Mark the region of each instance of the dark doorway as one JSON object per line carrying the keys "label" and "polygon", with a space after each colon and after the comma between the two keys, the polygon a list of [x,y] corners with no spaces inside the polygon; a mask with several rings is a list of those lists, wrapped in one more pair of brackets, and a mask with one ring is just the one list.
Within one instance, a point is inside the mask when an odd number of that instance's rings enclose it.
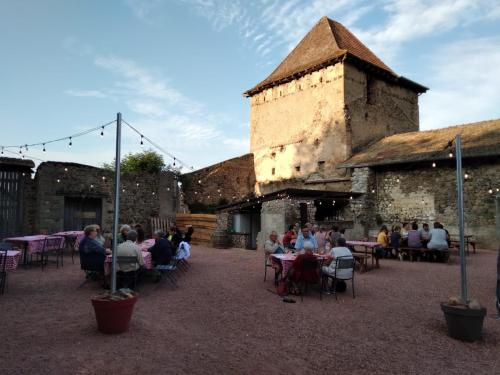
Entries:
{"label": "dark doorway", "polygon": [[101,225],[102,219],[102,200],[99,198],[81,198],[65,197],[64,220],[64,230],[68,231],[73,230],[82,230],[86,225],[95,224]]}
{"label": "dark doorway", "polygon": [[21,172],[13,170],[4,170],[0,169],[0,238],[13,235],[21,234],[22,230],[22,223],[23,219],[22,214],[22,177]]}
{"label": "dark doorway", "polygon": [[301,227],[305,227],[304,226],[308,221],[308,208],[307,203],[300,203],[300,219]]}

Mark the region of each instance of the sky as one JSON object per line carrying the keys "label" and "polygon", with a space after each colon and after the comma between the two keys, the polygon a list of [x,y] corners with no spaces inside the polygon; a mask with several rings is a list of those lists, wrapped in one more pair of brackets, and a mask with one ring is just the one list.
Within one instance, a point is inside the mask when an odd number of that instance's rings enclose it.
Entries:
{"label": "sky", "polygon": [[[16,1],[0,0],[0,44],[2,48],[0,64],[0,145],[30,144],[71,135],[113,120],[120,111],[125,120],[185,164],[186,168],[199,168],[249,152],[249,100],[241,94],[266,77],[324,14],[344,24],[397,73],[431,88],[420,99],[420,128],[424,130],[500,117],[500,0],[252,0],[64,0],[30,0]],[[114,158],[114,129],[107,126],[101,139],[99,131],[73,140],[47,145],[45,153],[40,146],[23,152],[37,161],[44,160],[70,161],[98,166]],[[141,151],[140,136],[124,127],[122,153]],[[4,156],[19,156],[18,149],[6,149]],[[167,164],[174,161],[166,155]]]}

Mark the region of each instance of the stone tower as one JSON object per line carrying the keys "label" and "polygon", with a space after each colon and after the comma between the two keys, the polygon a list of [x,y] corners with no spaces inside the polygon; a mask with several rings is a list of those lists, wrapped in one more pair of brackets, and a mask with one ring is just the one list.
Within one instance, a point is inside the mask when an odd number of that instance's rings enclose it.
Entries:
{"label": "stone tower", "polygon": [[323,16],[275,70],[263,81],[243,94],[250,98],[250,131],[251,151],[254,155],[257,193],[263,194],[289,187],[339,191],[350,191],[350,172],[345,169],[337,169],[336,165],[344,161],[361,148],[388,135],[419,130],[418,96],[427,90],[427,88],[398,75],[383,62],[340,23]]}

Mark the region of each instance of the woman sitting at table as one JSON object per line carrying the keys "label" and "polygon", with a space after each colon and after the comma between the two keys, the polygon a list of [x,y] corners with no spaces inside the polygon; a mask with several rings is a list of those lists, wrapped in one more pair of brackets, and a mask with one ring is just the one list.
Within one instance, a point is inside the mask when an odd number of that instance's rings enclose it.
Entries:
{"label": "woman sitting at table", "polygon": [[378,264],[378,259],[382,258],[386,253],[386,248],[389,246],[388,229],[386,225],[383,225],[380,230],[377,236],[377,240],[378,246],[376,250],[375,256]]}
{"label": "woman sitting at table", "polygon": [[88,271],[93,271],[101,273],[104,273],[104,264],[106,257],[106,251],[104,247],[96,240],[97,234],[97,230],[96,225],[90,225],[84,228],[85,237],[81,241],[79,245],[79,253],[80,257],[81,269]]}
{"label": "woman sitting at table", "polygon": [[136,244],[140,245],[141,244],[145,241],[145,232],[142,226],[138,227],[136,225],[136,229],[137,237]]}
{"label": "woman sitting at table", "polygon": [[[322,272],[328,275],[335,276],[340,280],[348,279],[352,278],[353,273],[354,269],[341,269],[336,272],[336,258],[343,257],[352,259],[353,257],[352,253],[346,245],[346,240],[343,238],[339,238],[337,242],[337,246],[331,249],[330,255],[332,260],[330,264],[322,267]],[[338,291],[345,290],[342,286]],[[337,282],[336,280],[332,280],[332,287],[333,283]]]}
{"label": "woman sitting at table", "polygon": [[128,233],[131,229],[131,227],[130,226],[125,224],[120,227],[120,232],[117,237],[117,243],[118,245],[122,243],[127,241],[127,237]]}
{"label": "woman sitting at table", "polygon": [[304,267],[305,263],[314,262],[317,264],[317,260],[313,252],[314,248],[314,244],[310,241],[305,241],[303,247],[304,253],[298,255],[293,262],[291,269],[288,272],[286,276],[288,281],[291,282],[293,289],[297,290],[297,284],[301,282],[313,283],[317,281],[319,276],[319,271],[317,267],[315,268]]}
{"label": "woman sitting at table", "polygon": [[153,233],[153,237],[156,243],[147,251],[151,253],[151,258],[154,265],[167,265],[170,263],[173,253],[172,245],[167,239],[163,238],[164,234],[162,230],[157,230]]}
{"label": "woman sitting at table", "polygon": [[283,241],[283,245],[285,248],[292,249],[294,248],[292,243],[293,242],[291,241],[296,239],[296,235],[294,229],[294,225],[290,225],[287,232],[284,234]]}

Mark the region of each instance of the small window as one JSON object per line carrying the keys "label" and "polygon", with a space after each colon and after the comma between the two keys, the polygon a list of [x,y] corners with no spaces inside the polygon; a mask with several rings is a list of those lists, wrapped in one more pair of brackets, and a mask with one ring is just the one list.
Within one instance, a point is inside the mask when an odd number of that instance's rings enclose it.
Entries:
{"label": "small window", "polygon": [[275,175],[275,168],[272,168],[272,175]]}
{"label": "small window", "polygon": [[298,172],[300,172],[301,169],[300,164],[299,166],[295,166],[295,170]]}
{"label": "small window", "polygon": [[319,170],[323,170],[324,169],[325,161],[318,161],[318,168]]}

